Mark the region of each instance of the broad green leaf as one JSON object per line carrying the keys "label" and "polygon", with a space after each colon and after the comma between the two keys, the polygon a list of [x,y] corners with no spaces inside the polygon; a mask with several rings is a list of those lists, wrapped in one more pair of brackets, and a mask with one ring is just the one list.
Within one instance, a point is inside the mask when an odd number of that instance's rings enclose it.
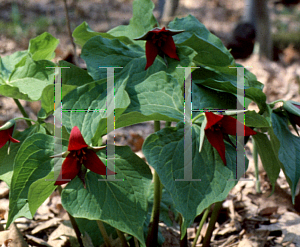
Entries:
{"label": "broad green leaf", "polygon": [[[84,44],[91,38],[95,36],[102,36],[103,38],[114,39],[116,38],[116,37],[108,33],[102,33],[93,31],[86,22],[83,22],[82,24],[77,27],[74,31],[72,35],[74,38],[75,43],[76,43],[83,47]],[[128,37],[124,36],[121,36],[117,38],[127,45],[129,44],[133,44],[133,43]]]}
{"label": "broad green leaf", "polygon": [[55,38],[50,34],[46,32],[44,32],[44,33],[30,40],[29,44],[28,51],[32,56],[32,59],[36,61],[41,60],[50,60],[54,58],[55,56],[55,52],[54,52],[56,48],[59,43],[59,40]]}
{"label": "broad green leaf", "polygon": [[19,51],[10,55],[0,58],[0,75],[2,78],[3,82],[7,81],[8,80],[10,75],[20,62],[22,63],[28,54],[28,52],[26,51]]}
{"label": "broad green leaf", "polygon": [[287,124],[287,119],[285,116],[279,115],[275,113],[272,113],[272,122],[274,133],[276,136],[280,143],[280,147],[278,153],[278,157],[283,166],[282,168],[291,189],[292,199],[294,203],[294,200],[297,186],[300,176],[300,166],[299,168],[300,160],[300,141],[299,137],[294,136],[290,131]]}
{"label": "broad green leaf", "polygon": [[[93,81],[93,78],[88,74],[86,70],[80,68],[72,64],[62,60],[60,61],[59,62],[59,67],[65,67],[61,69],[61,80],[62,78],[61,95],[62,99],[63,99],[65,95],[79,86],[89,83]],[[47,116],[51,114],[54,110],[54,84],[51,84],[44,88],[41,99],[41,103],[42,107],[45,111]]]}
{"label": "broad green leaf", "polygon": [[225,92],[216,91],[214,90],[201,85],[202,84],[195,84],[193,81],[192,88],[192,95],[193,99],[192,104],[192,110],[213,109],[235,109],[237,106],[237,97],[232,94]]}
{"label": "broad green leaf", "polygon": [[177,80],[170,75],[163,72],[159,72],[152,75],[142,82],[138,83],[133,82],[127,84],[126,89],[131,100],[131,104],[122,115],[119,121],[126,126],[132,124],[144,121],[153,120],[177,121],[182,121],[184,116],[184,106],[183,108],[184,100],[182,90]]}
{"label": "broad green leaf", "polygon": [[280,169],[280,164],[278,159],[277,158],[277,153],[275,153],[272,147],[272,145],[270,141],[267,136],[268,135],[262,134],[264,133],[257,132],[257,134],[252,136],[257,146],[257,149],[262,162],[264,168],[267,173],[268,176],[272,185],[272,190],[274,193],[276,181],[279,175]]}
{"label": "broad green leaf", "polygon": [[[7,224],[6,228],[14,221],[19,217],[23,216],[29,218],[33,216],[30,211],[28,199],[28,194],[31,184],[40,179],[48,175],[51,171],[53,167],[53,160],[49,157],[53,155],[54,141],[54,137],[46,135],[47,134],[36,133],[27,138],[21,145],[15,158],[13,176],[12,175],[10,194],[9,212]],[[65,142],[63,146],[67,146]],[[53,184],[54,187],[54,181]]]}
{"label": "broad green leaf", "polygon": [[169,24],[169,28],[177,30],[185,30],[185,32],[174,36],[174,40],[176,44],[181,45],[185,45],[191,47],[199,54],[194,58],[197,63],[210,66],[215,66],[219,67],[233,65],[234,63],[233,57],[230,53],[222,43],[221,40],[207,30],[205,26],[201,23],[193,16],[189,15],[189,16],[180,19],[176,18]]}
{"label": "broad green leaf", "polygon": [[[97,145],[99,138],[107,133],[107,118],[106,114],[107,104],[106,105],[107,97],[107,85],[106,80],[100,80],[77,88],[68,94],[63,99],[63,107],[62,122],[69,132],[74,126],[78,126],[87,143]],[[115,120],[117,120],[122,112],[127,108],[130,103],[130,100],[126,91],[125,88],[128,78],[119,77],[119,79],[115,81]],[[94,137],[94,143],[92,140]]]}
{"label": "broad green leaf", "polygon": [[267,120],[262,116],[254,111],[248,111],[246,112],[245,113],[245,124],[246,126],[259,128],[266,127],[270,127],[270,126]]}
{"label": "broad green leaf", "polygon": [[[148,165],[131,151],[129,147],[122,147],[116,146],[115,153],[115,163],[116,179],[121,179],[121,181],[98,181],[98,179],[102,179],[106,177],[98,175],[92,172],[88,172],[86,176],[86,190],[84,188],[81,180],[77,177],[69,183],[62,193],[62,203],[64,207],[73,217],[84,218],[92,220],[100,220],[120,230],[136,237],[144,247],[143,225],[148,211],[147,204],[147,197],[152,175]],[[106,155],[105,152],[98,152],[103,159]]]}
{"label": "broad green leaf", "polygon": [[10,151],[8,156],[7,151],[8,144],[7,144],[0,149],[0,179],[4,181],[10,188],[11,184],[11,180],[13,173],[14,165],[14,161],[18,151],[20,147],[25,140],[26,138],[35,133],[39,132],[41,133],[45,133],[45,129],[38,125],[33,125],[33,126],[27,129],[22,132],[19,132],[15,131],[13,137],[21,142],[19,143],[10,143]]}
{"label": "broad green leaf", "polygon": [[[149,163],[157,172],[165,189],[169,191],[178,212],[182,214],[184,219],[182,225],[183,229],[182,234],[184,234],[186,229],[193,221],[196,216],[213,203],[224,200],[236,183],[234,180],[236,175],[236,150],[231,146],[225,142],[226,148],[226,154],[227,166],[224,165],[218,153],[205,138],[201,153],[199,151],[200,128],[197,124],[192,126],[193,137],[192,145],[193,179],[201,179],[201,181],[175,181],[175,179],[184,179],[184,122],[179,122],[176,128],[172,127],[165,128],[149,136],[145,141],[143,147],[143,151]],[[241,164],[244,161],[240,160]]]}
{"label": "broad green leaf", "polygon": [[54,186],[54,172],[55,171],[51,172],[46,176],[35,181],[30,185],[28,193],[28,199],[29,209],[31,213],[31,215],[34,215],[37,210],[42,204],[52,193],[56,188],[56,186]]}
{"label": "broad green leaf", "polygon": [[[234,80],[233,76],[226,76],[223,74],[204,68],[201,68],[194,71],[192,75],[193,81],[196,84],[200,84],[204,86],[218,91],[227,92],[236,95],[237,93],[237,88],[236,75]],[[262,91],[262,87],[260,82],[254,81],[249,81],[245,76],[245,82],[244,86],[245,92],[245,97],[250,99],[257,103],[260,109],[266,109],[266,95]]]}
{"label": "broad green leaf", "polygon": [[[90,75],[96,80],[102,79],[107,77],[107,72],[106,68],[98,68],[101,67],[125,67],[131,60],[135,58],[139,58],[145,55],[145,51],[137,45],[131,45],[127,46],[123,43],[117,39],[112,40],[98,36],[97,36],[92,38],[83,46],[81,56],[85,61]],[[115,69],[115,74],[119,73],[122,69]]]}
{"label": "broad green leaf", "polygon": [[34,61],[29,55],[23,58],[25,62],[20,66],[15,68],[11,73],[9,77],[5,82],[6,83],[0,86],[0,93],[5,96],[10,97],[32,101],[39,100],[42,94],[43,89],[48,85],[53,83],[54,79],[54,75],[53,70],[47,68],[55,65],[52,62],[44,60]]}
{"label": "broad green leaf", "polygon": [[110,34],[117,37],[122,36],[126,36],[132,39],[136,38],[151,30],[156,26],[158,26],[158,22],[157,21],[153,15],[154,3],[150,0],[135,0],[133,3],[133,16],[131,20],[130,21],[129,25],[122,25],[114,28],[107,32]]}

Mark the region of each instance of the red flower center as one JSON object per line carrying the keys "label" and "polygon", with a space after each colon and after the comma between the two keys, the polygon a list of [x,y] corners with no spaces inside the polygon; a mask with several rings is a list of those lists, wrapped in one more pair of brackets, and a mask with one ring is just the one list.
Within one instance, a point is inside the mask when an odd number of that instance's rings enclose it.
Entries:
{"label": "red flower center", "polygon": [[72,156],[76,158],[77,161],[81,164],[83,164],[83,160],[84,160],[88,159],[86,157],[86,151],[85,149],[87,148],[83,148],[83,149],[71,151],[72,152]]}
{"label": "red flower center", "polygon": [[158,46],[159,47],[161,47],[167,39],[167,35],[162,33],[156,34],[157,33],[153,33],[152,38],[151,37],[153,44],[154,44]]}
{"label": "red flower center", "polygon": [[222,132],[222,125],[219,121],[219,123],[217,123],[209,128],[209,129],[213,131],[217,131],[221,130]]}

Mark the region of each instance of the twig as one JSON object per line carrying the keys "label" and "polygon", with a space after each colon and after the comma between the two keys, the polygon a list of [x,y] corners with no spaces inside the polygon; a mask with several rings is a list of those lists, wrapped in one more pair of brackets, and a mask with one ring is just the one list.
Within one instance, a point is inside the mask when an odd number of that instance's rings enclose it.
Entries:
{"label": "twig", "polygon": [[63,0],[64,4],[64,6],[66,18],[68,33],[69,37],[73,47],[74,53],[74,61],[75,65],[78,65],[78,60],[76,50],[76,45],[73,39],[71,30],[70,21],[68,10],[67,4],[66,0]]}

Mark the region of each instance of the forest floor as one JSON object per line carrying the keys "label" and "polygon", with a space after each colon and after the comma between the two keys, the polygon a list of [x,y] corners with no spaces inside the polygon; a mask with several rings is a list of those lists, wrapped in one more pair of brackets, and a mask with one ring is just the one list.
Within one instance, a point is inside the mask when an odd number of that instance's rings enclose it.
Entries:
{"label": "forest floor", "polygon": [[[252,145],[250,141],[246,147],[246,152],[250,162],[249,168],[245,175],[254,181],[240,181],[232,190],[223,204],[220,217],[213,234],[211,246],[235,246],[240,247],[261,246],[300,246],[300,215],[292,204],[289,187],[282,173],[278,179],[274,194],[269,197],[271,191],[271,187],[265,172],[260,164],[260,173],[261,193],[256,193],[253,160],[251,155]],[[57,59],[64,58],[73,50],[67,32],[63,1],[45,0],[38,1],[2,0],[0,4],[0,53],[1,57],[8,55],[16,51],[27,49],[29,40],[45,31],[60,39],[60,44],[57,51]],[[0,245],[9,237],[20,243],[11,246],[45,246],[77,246],[74,232],[69,225],[67,215],[62,207],[59,194],[55,192],[39,209],[32,221],[21,217],[8,231],[0,230]],[[248,68],[265,86],[264,90],[268,103],[277,99],[300,101],[299,87],[300,83],[300,54],[291,44],[281,50],[278,61],[259,60],[258,54],[254,53],[249,59],[236,61]],[[243,14],[244,0],[229,0],[225,1],[211,0],[186,0],[181,2],[177,14],[178,18],[191,14],[198,18],[208,29],[212,31],[224,41],[228,40],[233,29]],[[68,3],[72,30],[85,20],[94,31],[104,32],[120,24],[127,24],[132,14],[132,0],[96,0],[78,1],[74,0]],[[300,7],[288,8],[279,5],[275,7],[270,3],[272,22],[272,32],[291,32],[300,27]],[[146,123],[131,127],[127,127],[117,131],[116,136],[116,143],[123,145],[128,145],[143,158],[141,147],[144,139],[153,131],[153,123]],[[21,115],[13,100],[0,95],[0,126],[10,119]],[[161,223],[160,228],[165,240],[164,246],[179,246],[179,226],[175,221],[173,226],[167,226]],[[0,182],[0,226],[7,220],[9,190],[4,182]],[[40,107],[40,102],[29,102],[21,101],[31,118],[35,119]],[[188,230],[188,239],[190,243],[194,240],[199,222],[198,217],[195,222]],[[203,238],[208,224],[205,222],[197,246],[201,246],[200,242]],[[20,122],[16,128],[20,131],[27,127],[25,122]],[[255,109],[256,105],[251,105],[251,109]],[[158,16],[158,10],[153,13]],[[23,241],[24,236],[27,243]]]}

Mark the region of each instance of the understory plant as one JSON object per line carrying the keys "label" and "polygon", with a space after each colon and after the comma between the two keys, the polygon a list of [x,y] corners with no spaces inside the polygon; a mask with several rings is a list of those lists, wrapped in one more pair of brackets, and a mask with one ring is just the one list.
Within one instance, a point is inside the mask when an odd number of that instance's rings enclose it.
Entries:
{"label": "understory plant", "polygon": [[[174,222],[171,212],[180,226],[182,246],[186,245],[186,230],[193,223],[195,218],[203,213],[198,235],[212,205],[214,206],[206,236],[202,245],[207,246],[221,205],[230,191],[244,175],[249,162],[244,153],[244,146],[250,135],[274,189],[281,168],[290,186],[293,200],[300,175],[300,138],[291,132],[290,125],[296,130],[300,123],[300,103],[280,100],[268,104],[262,85],[250,71],[237,64],[222,42],[194,17],[190,15],[183,18],[176,18],[166,27],[160,27],[152,12],[155,5],[149,0],[134,0],[133,5],[133,16],[129,24],[116,27],[105,33],[95,32],[84,22],[73,31],[73,39],[81,48],[81,58],[85,61],[86,69],[64,61],[52,62],[59,41],[48,32],[30,40],[28,49],[0,58],[0,94],[14,99],[24,117],[10,120],[0,128],[0,177],[10,189],[7,228],[19,217],[33,218],[40,205],[57,189],[61,192],[62,205],[69,214],[81,246],[86,245],[84,241],[88,235],[96,247],[105,242],[107,246],[111,246],[111,240],[118,237],[122,246],[161,246],[164,240],[157,225],[160,221],[171,227]],[[127,146],[114,145],[114,129],[154,120],[154,132],[146,138],[142,148],[146,160],[142,159]],[[19,99],[29,101],[41,101],[41,107],[36,120],[30,119],[20,103]],[[21,132],[15,130],[15,122],[25,120],[29,127]],[[257,105],[257,111],[247,110],[251,101]],[[54,115],[54,125],[47,120]],[[107,141],[103,141],[105,134]]]}

